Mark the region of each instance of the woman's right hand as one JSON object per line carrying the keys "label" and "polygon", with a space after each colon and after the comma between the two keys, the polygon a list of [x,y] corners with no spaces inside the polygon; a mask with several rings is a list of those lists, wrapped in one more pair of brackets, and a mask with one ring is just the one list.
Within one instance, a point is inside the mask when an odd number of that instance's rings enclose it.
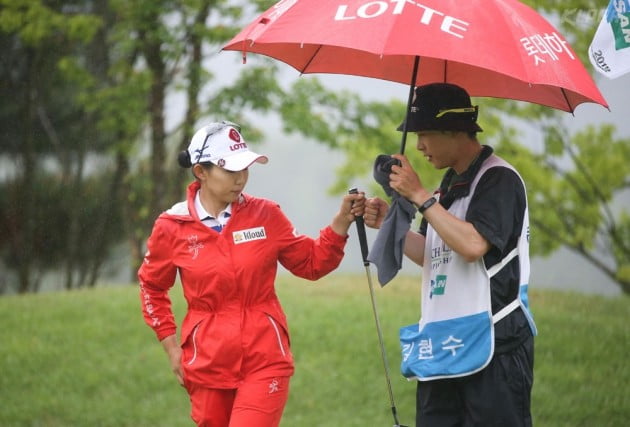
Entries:
{"label": "woman's right hand", "polygon": [[176,335],[172,335],[165,338],[161,341],[164,349],[168,356],[172,372],[174,373],[180,385],[184,387],[183,370],[181,364],[182,350],[177,341]]}
{"label": "woman's right hand", "polygon": [[364,222],[368,227],[377,229],[380,228],[383,221],[386,216],[389,209],[388,203],[381,199],[377,197],[368,198],[365,203],[364,218]]}

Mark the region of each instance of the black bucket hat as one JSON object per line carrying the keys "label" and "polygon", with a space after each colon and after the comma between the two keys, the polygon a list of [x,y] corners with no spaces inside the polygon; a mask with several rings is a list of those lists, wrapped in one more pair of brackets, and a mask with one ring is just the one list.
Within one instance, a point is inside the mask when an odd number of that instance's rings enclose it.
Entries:
{"label": "black bucket hat", "polygon": [[[462,88],[456,85],[447,83],[433,83],[415,88],[415,94],[409,115],[409,121],[406,131],[413,132],[428,130],[460,131],[469,132],[482,132],[482,128],[477,124],[478,106],[472,106],[469,94]],[[403,131],[405,121],[396,130]]]}

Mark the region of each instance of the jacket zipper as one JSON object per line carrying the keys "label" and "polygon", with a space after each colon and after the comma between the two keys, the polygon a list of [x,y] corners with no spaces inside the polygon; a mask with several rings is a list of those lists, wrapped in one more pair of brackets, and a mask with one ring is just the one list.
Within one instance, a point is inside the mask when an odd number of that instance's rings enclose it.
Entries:
{"label": "jacket zipper", "polygon": [[286,353],[282,342],[280,332],[276,323],[272,317],[268,315],[267,316],[268,318],[275,331],[278,342],[278,344],[283,356],[286,357]]}
{"label": "jacket zipper", "polygon": [[200,324],[198,324],[194,329],[192,335],[191,340],[192,338],[193,351],[193,355],[191,359],[187,362],[187,365],[192,365],[196,359],[197,353],[197,351],[196,334],[199,328]]}

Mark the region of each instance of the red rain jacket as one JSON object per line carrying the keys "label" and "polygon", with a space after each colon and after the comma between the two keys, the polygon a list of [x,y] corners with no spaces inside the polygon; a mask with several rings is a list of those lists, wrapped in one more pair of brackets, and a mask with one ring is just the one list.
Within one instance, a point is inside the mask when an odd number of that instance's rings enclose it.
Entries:
{"label": "red rain jacket", "polygon": [[290,376],[294,370],[286,318],[275,292],[274,284],[278,262],[295,275],[310,280],[319,279],[336,268],[342,259],[347,236],[340,236],[329,227],[322,229],[317,239],[298,234],[275,202],[243,194],[233,205],[230,220],[220,233],[201,223],[194,207],[194,199],[200,183],[194,181],[188,188],[186,202],[180,202],[158,217],[147,243],[147,252],[138,274],[144,319],[155,332],[159,340],[176,333],[176,325],[168,293],[179,273],[188,309],[181,328],[182,359],[185,381],[213,388],[237,388],[245,376]]}

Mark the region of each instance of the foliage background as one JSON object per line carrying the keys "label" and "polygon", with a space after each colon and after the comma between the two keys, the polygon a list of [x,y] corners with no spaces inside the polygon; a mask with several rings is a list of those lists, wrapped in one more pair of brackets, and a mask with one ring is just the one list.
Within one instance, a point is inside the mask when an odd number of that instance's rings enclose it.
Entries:
{"label": "foliage background", "polygon": [[[38,292],[52,272],[57,276],[51,282],[66,289],[95,286],[110,259],[123,250],[128,258],[126,282],[133,279],[155,216],[179,199],[190,176],[173,161],[178,151],[185,147],[199,122],[227,118],[242,123],[250,143],[269,138],[269,123],[279,123],[283,135],[314,141],[345,157],[339,169],[320,168],[322,174],[334,173],[333,194],[345,192],[350,182],[360,180],[370,192],[380,192],[368,178],[375,154],[398,152],[399,136],[394,130],[402,115],[405,96],[367,100],[368,82],[357,90],[342,90],[323,84],[319,76],[287,77],[287,66],[267,58],[250,55],[247,66],[234,67],[241,57],[233,52],[231,66],[216,60],[222,44],[271,1],[177,0],[140,0],[134,1],[0,0],[0,136],[0,161],[3,166],[0,187],[0,293]],[[565,113],[521,103],[483,99],[484,143],[492,144],[503,157],[517,165],[528,184],[532,229],[532,253],[545,257],[564,247],[573,252],[625,292],[630,289],[630,214],[615,204],[628,190],[630,139],[619,134],[615,124],[597,123],[577,129],[567,124]],[[587,44],[601,14],[596,4],[585,0],[557,1],[527,2],[556,21],[586,64]],[[429,188],[436,184],[439,174],[417,155],[411,160]],[[313,197],[322,197],[325,188],[319,187]]]}

